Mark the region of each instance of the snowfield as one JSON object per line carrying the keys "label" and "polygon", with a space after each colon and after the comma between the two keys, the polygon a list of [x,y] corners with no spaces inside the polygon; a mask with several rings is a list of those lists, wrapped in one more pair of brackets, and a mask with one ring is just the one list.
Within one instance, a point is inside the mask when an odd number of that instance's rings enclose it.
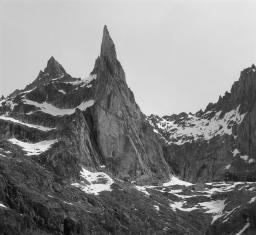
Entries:
{"label": "snowfield", "polygon": [[166,186],[176,185],[180,185],[189,186],[194,185],[188,182],[184,181],[183,181],[174,176],[172,176],[170,181],[163,184],[163,186],[168,187]]}

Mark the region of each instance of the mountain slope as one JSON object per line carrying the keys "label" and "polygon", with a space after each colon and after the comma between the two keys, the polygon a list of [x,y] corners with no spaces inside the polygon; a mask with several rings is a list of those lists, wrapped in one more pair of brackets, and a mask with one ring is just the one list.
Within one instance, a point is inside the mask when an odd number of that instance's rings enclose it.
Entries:
{"label": "mountain slope", "polygon": [[224,180],[230,180],[255,181],[256,166],[255,143],[255,135],[256,131],[255,120],[256,104],[255,100],[256,88],[256,73],[255,66],[254,65],[242,71],[239,80],[234,83],[229,94],[227,91],[224,96],[219,98],[218,102],[214,104],[210,103],[204,111],[200,111],[194,114],[181,113],[177,115],[159,117],[155,115],[147,117],[148,122],[153,126],[155,131],[162,141],[166,151],[166,160],[176,173],[184,179],[195,182],[202,182]]}
{"label": "mountain slope", "polygon": [[[235,85],[234,91],[240,98],[228,94],[217,103],[209,105],[206,111],[188,115],[184,113],[162,118],[155,116],[146,117],[140,110],[131,91],[127,85],[124,71],[117,57],[114,44],[105,25],[103,32],[100,56],[96,60],[91,74],[85,80],[72,77],[52,56],[48,62],[46,68],[40,72],[36,79],[22,90],[16,90],[7,97],[0,100],[0,234],[66,234],[196,234],[232,234],[244,231],[248,234],[255,234],[256,183],[252,182],[219,182],[192,184],[178,179],[173,173],[192,182],[204,182],[208,180],[241,179],[249,180],[246,174],[251,175],[253,171],[242,170],[231,173],[235,168],[235,160],[248,161],[244,163],[254,167],[253,154],[245,160],[241,154],[254,148],[253,138],[254,122],[248,115],[254,110],[251,86],[247,86],[247,78],[242,79],[245,91],[240,90],[241,85]],[[229,175],[222,174],[222,167],[230,163],[230,151],[239,154],[228,170]],[[242,176],[238,179],[233,176],[241,172]],[[250,75],[254,84],[254,73]],[[249,138],[243,139],[250,132]],[[250,126],[247,133],[246,125]]]}

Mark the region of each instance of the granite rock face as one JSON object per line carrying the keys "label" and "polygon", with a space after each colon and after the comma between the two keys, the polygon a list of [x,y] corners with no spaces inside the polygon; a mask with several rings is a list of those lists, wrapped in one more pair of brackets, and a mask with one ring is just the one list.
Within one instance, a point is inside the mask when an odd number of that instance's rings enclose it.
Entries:
{"label": "granite rock face", "polygon": [[143,181],[152,179],[154,176],[159,179],[167,179],[169,176],[169,169],[163,157],[162,149],[150,127],[145,120],[145,116],[141,113],[140,109],[135,101],[133,93],[127,86],[124,72],[120,63],[117,59],[116,54],[115,47],[113,42],[106,27],[104,27],[103,39],[101,47],[101,52],[100,57],[96,60],[95,67],[92,73],[93,76],[97,76],[95,96],[94,98],[95,102],[92,112],[92,117],[95,124],[95,128],[97,139],[97,143],[104,158],[105,164],[114,171],[117,175],[123,179],[141,180]]}

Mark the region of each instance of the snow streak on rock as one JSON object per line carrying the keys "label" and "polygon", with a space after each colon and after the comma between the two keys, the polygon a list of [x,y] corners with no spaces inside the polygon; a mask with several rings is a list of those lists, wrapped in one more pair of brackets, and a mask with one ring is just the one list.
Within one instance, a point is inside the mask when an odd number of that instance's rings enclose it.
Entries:
{"label": "snow streak on rock", "polygon": [[43,127],[45,126],[31,124],[20,121],[11,117],[4,116],[0,116],[0,119],[7,121],[8,121],[22,125],[32,128],[37,129],[43,131],[48,131],[53,130],[56,128]]}
{"label": "snow streak on rock", "polygon": [[237,233],[234,235],[242,235],[250,226],[250,224],[248,220],[247,222],[241,230]]}

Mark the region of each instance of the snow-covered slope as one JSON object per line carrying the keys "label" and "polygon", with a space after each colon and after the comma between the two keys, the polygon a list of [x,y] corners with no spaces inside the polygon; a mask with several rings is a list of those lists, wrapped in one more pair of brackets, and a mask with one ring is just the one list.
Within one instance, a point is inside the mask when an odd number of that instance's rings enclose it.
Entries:
{"label": "snow-covered slope", "polygon": [[206,108],[195,113],[183,113],[160,117],[156,115],[151,115],[146,118],[163,145],[165,150],[165,158],[174,172],[179,175],[184,179],[195,182],[198,181],[203,181],[228,179],[237,180],[256,180],[255,174],[256,168],[256,146],[255,135],[256,125],[255,121],[256,115],[256,76],[255,67],[253,64],[251,67],[244,69],[241,73],[239,80],[234,83],[229,93],[227,91],[224,96],[220,96],[216,103],[210,103]]}
{"label": "snow-covered slope", "polygon": [[222,111],[208,111],[202,114],[201,113],[193,114],[190,113],[188,114],[159,117],[155,115],[150,115],[147,119],[154,129],[154,131],[158,134],[169,144],[173,143],[174,144],[181,145],[187,142],[209,140],[214,137],[218,135],[232,135],[232,130],[233,126],[239,125],[243,120],[246,114],[247,113],[241,113],[239,104],[235,109],[223,114]]}

